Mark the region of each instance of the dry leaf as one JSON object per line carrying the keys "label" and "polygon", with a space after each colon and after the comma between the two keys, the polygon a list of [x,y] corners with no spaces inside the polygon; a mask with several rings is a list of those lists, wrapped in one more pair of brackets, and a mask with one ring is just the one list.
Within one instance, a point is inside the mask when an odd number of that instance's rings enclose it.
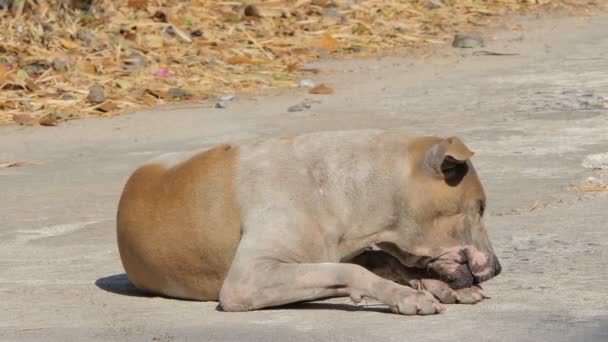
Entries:
{"label": "dry leaf", "polygon": [[93,75],[97,74],[97,69],[96,65],[86,62],[84,62],[77,65],[77,70],[87,74]]}
{"label": "dry leaf", "polygon": [[152,106],[156,105],[158,101],[157,102],[156,96],[149,94],[147,94],[141,98],[141,101],[147,106]]}
{"label": "dry leaf", "polygon": [[38,121],[37,120],[37,119],[27,114],[17,114],[13,116],[13,119],[17,124],[22,125],[36,125]]}
{"label": "dry leaf", "polygon": [[313,41],[312,45],[323,49],[331,53],[337,51],[338,43],[338,41],[334,38],[328,35],[326,35],[314,41]]}
{"label": "dry leaf", "polygon": [[254,63],[252,59],[246,56],[234,56],[226,59],[225,62],[229,64],[244,64],[253,65]]}
{"label": "dry leaf", "polygon": [[137,9],[142,10],[146,8],[148,4],[148,0],[129,0],[128,3],[128,5],[129,7]]}
{"label": "dry leaf", "polygon": [[311,89],[310,88],[309,93],[314,94],[333,94],[333,89],[329,87],[324,84],[321,84]]}
{"label": "dry leaf", "polygon": [[12,70],[12,67],[8,65],[0,63],[0,85],[6,82],[7,78],[7,74]]}
{"label": "dry leaf", "polygon": [[107,101],[102,104],[96,107],[96,110],[98,110],[105,113],[115,111],[119,109],[119,106],[115,103],[111,101]]}
{"label": "dry leaf", "polygon": [[149,48],[154,49],[159,49],[163,47],[164,45],[164,40],[161,36],[157,35],[146,35],[142,37],[142,40],[143,44]]}
{"label": "dry leaf", "polygon": [[316,6],[325,7],[331,4],[332,2],[332,0],[312,0],[311,3]]}
{"label": "dry leaf", "polygon": [[39,119],[39,124],[43,126],[56,126],[59,122],[61,118],[58,114],[51,113],[44,116]]}
{"label": "dry leaf", "polygon": [[608,185],[593,185],[589,186],[584,186],[579,188],[579,191],[582,192],[599,192],[608,191]]}
{"label": "dry leaf", "polygon": [[58,38],[58,40],[63,47],[67,49],[76,49],[80,48],[80,45],[71,40],[64,39],[62,38]]}
{"label": "dry leaf", "polygon": [[174,97],[172,95],[169,91],[155,90],[151,89],[147,89],[146,92],[154,97],[166,100],[170,100]]}
{"label": "dry leaf", "polygon": [[25,82],[26,87],[30,92],[34,92],[39,90],[39,88],[34,82],[29,79],[28,78]]}
{"label": "dry leaf", "polygon": [[32,162],[23,161],[20,161],[16,162],[0,162],[0,168],[5,168],[21,166],[33,164]]}

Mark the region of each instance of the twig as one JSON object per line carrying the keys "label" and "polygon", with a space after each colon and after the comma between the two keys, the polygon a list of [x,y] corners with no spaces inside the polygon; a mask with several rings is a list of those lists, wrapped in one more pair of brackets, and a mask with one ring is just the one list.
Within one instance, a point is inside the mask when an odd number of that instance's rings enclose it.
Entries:
{"label": "twig", "polygon": [[244,32],[248,38],[249,39],[253,42],[256,47],[270,60],[274,60],[274,57],[265,50],[249,33],[245,30],[244,31]]}
{"label": "twig", "polygon": [[513,56],[520,55],[517,53],[502,53],[489,51],[485,50],[480,50],[482,51],[477,51],[473,52],[473,55],[478,56],[476,55],[495,56]]}

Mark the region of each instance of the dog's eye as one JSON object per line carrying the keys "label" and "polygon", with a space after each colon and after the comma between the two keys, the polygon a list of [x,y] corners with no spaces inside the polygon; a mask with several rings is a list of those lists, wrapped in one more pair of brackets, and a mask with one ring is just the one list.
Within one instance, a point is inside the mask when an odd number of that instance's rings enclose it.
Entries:
{"label": "dog's eye", "polygon": [[480,217],[483,217],[485,210],[485,204],[481,201],[480,200],[479,207],[479,213]]}

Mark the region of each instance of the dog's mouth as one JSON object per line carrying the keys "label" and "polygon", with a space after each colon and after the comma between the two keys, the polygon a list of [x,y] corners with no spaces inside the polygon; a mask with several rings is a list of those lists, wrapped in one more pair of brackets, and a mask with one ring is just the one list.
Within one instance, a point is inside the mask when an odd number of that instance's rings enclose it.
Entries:
{"label": "dog's mouth", "polygon": [[448,284],[452,288],[457,289],[469,287],[478,283],[481,281],[471,271],[467,263],[460,263],[449,260],[439,260],[429,262],[426,267],[426,271],[432,279],[433,278],[438,279]]}

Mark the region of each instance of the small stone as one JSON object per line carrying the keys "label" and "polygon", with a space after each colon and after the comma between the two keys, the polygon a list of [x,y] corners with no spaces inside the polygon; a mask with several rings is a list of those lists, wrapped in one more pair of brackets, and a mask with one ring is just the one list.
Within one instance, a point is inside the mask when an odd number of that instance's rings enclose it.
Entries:
{"label": "small stone", "polygon": [[336,9],[332,8],[327,8],[323,14],[323,18],[333,19],[337,19],[338,20],[342,23],[346,23],[348,22],[348,18],[344,15],[338,12]]}
{"label": "small stone", "polygon": [[426,5],[427,9],[428,9],[432,10],[444,7],[444,4],[439,0],[428,0]]}
{"label": "small stone", "polygon": [[218,102],[228,102],[233,101],[236,97],[235,95],[231,94],[226,94],[224,95],[223,95],[218,98]]}
{"label": "small stone", "polygon": [[192,95],[192,94],[179,88],[171,88],[170,87],[169,92],[173,98],[184,98],[191,97]]}
{"label": "small stone", "polygon": [[203,35],[203,31],[199,29],[198,29],[196,30],[195,30],[191,32],[191,36],[196,37],[202,37]]}
{"label": "small stone", "polygon": [[311,108],[311,104],[307,103],[303,103],[299,104],[288,107],[288,112],[300,112]]}
{"label": "small stone", "polygon": [[13,0],[0,0],[0,10],[2,10],[6,11],[10,10],[11,6],[12,6]]}
{"label": "small stone", "polygon": [[135,71],[146,65],[147,65],[147,59],[142,53],[135,51],[131,51],[125,60],[124,59],[123,69],[127,71]]}
{"label": "small stone", "polygon": [[34,64],[27,65],[22,68],[29,76],[35,75],[39,75],[43,73],[47,70],[48,66],[48,63],[47,65],[36,63],[32,63]]}
{"label": "small stone", "polygon": [[595,169],[608,169],[608,152],[604,152],[606,153],[603,153],[587,155],[584,159],[582,163],[582,166],[586,168]]}
{"label": "small stone", "polygon": [[67,70],[68,68],[68,63],[65,61],[58,58],[55,58],[52,62],[52,66],[55,71],[59,71],[62,72]]}
{"label": "small stone", "polygon": [[460,33],[455,35],[452,46],[456,48],[472,48],[479,47],[484,45],[482,37],[478,34],[460,34]]}
{"label": "small stone", "polygon": [[215,108],[219,108],[222,109],[227,107],[227,104],[225,102],[220,101],[216,102],[215,107]]}
{"label": "small stone", "polygon": [[261,16],[260,12],[256,6],[252,5],[247,5],[244,9],[244,15],[248,17],[261,17]]}
{"label": "small stone", "polygon": [[301,88],[314,88],[316,84],[312,80],[308,79],[303,79],[299,81],[298,86]]}
{"label": "small stone", "polygon": [[402,23],[396,23],[394,24],[393,25],[393,29],[398,32],[403,33],[405,33],[411,30],[409,28],[406,24]]}
{"label": "small stone", "polygon": [[92,103],[96,104],[101,103],[105,101],[105,95],[103,86],[96,84],[97,85],[93,85],[89,90],[89,93],[87,99]]}
{"label": "small stone", "polygon": [[93,0],[71,0],[70,2],[70,6],[74,9],[84,11],[90,11],[92,4]]}

